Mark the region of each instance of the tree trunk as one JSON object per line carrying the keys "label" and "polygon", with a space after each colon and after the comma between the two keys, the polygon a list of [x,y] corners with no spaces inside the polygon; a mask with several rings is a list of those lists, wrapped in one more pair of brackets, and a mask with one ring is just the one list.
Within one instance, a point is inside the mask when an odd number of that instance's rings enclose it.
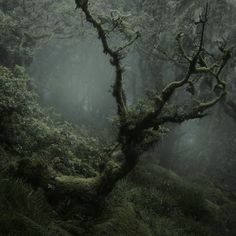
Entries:
{"label": "tree trunk", "polygon": [[33,189],[41,188],[44,190],[49,199],[55,203],[67,198],[78,200],[82,203],[97,204],[103,202],[106,197],[113,189],[118,181],[128,175],[132,171],[135,166],[137,161],[136,152],[130,149],[129,150],[129,154],[132,155],[133,162],[127,162],[121,152],[115,155],[119,157],[119,161],[113,160],[114,156],[112,156],[110,161],[107,162],[103,170],[97,176],[88,178],[77,176],[70,176],[60,175],[51,168],[41,161],[29,159],[24,159],[19,161],[11,170],[12,175],[16,177],[24,179],[27,182],[32,185]]}

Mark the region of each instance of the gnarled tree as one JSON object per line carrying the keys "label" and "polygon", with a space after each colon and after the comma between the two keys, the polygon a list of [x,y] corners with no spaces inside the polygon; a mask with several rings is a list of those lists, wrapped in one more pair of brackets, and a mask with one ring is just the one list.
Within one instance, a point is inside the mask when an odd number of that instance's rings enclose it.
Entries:
{"label": "gnarled tree", "polygon": [[[118,47],[112,47],[108,36],[109,32],[104,26],[102,22],[91,13],[88,0],[76,0],[76,8],[81,10],[85,15],[86,19],[97,31],[98,37],[102,44],[104,53],[110,57],[110,61],[115,70],[115,78],[113,88],[113,96],[116,102],[118,119],[118,131],[117,145],[112,146],[108,156],[103,156],[106,162],[98,175],[90,178],[84,178],[73,176],[63,176],[51,171],[40,164],[33,164],[29,161],[27,162],[23,161],[18,163],[18,174],[26,178],[31,181],[30,176],[35,176],[34,179],[38,186],[42,187],[47,193],[79,198],[79,199],[90,203],[102,200],[111,192],[117,182],[128,175],[134,169],[138,162],[139,158],[157,139],[162,130],[163,125],[169,122],[180,123],[191,119],[202,118],[207,115],[206,111],[217,103],[226,96],[226,84],[221,77],[221,73],[231,56],[233,47],[225,48],[221,48],[221,54],[218,58],[212,57],[205,53],[204,44],[204,38],[208,17],[208,6],[197,24],[200,29],[200,36],[196,46],[190,53],[186,51],[183,44],[183,34],[178,34],[176,39],[179,51],[188,68],[183,78],[172,82],[166,85],[160,93],[154,91],[151,96],[149,96],[145,105],[132,107],[128,106],[123,85],[123,78],[124,70],[122,64],[123,55],[124,50],[136,41],[140,36],[138,32],[122,46]],[[210,78],[214,83],[214,90],[210,94],[207,100],[201,102],[194,91],[198,89],[201,81]],[[192,93],[193,97],[188,97],[189,102],[183,106],[173,103],[172,99],[179,88],[185,88]],[[118,26],[117,21],[114,26],[113,30]]]}

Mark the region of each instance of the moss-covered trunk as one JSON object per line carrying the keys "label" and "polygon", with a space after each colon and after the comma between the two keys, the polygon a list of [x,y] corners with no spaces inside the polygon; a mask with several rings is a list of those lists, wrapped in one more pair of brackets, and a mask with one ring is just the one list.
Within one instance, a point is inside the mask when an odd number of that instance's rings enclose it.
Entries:
{"label": "moss-covered trunk", "polygon": [[106,163],[104,169],[94,177],[89,177],[89,178],[78,176],[73,176],[63,175],[56,173],[56,171],[51,168],[44,163],[40,161],[29,159],[20,160],[13,169],[13,174],[18,177],[23,179],[29,183],[35,188],[42,188],[46,194],[54,203],[63,200],[66,196],[72,199],[76,199],[81,202],[92,204],[97,204],[103,202],[107,196],[114,188],[117,182],[121,179],[127,176],[134,168],[136,166],[138,154],[135,148],[128,147],[126,155],[130,155],[128,160],[134,160],[128,162],[126,156],[120,153],[120,160],[111,160]]}

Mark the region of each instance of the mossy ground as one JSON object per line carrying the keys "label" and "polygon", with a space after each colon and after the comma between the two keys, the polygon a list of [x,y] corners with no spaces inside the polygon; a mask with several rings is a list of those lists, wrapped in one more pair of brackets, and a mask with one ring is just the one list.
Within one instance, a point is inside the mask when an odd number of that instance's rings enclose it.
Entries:
{"label": "mossy ground", "polygon": [[[107,207],[99,221],[94,227],[94,235],[105,235],[109,236],[134,235],[177,236],[197,236],[234,235],[236,231],[234,224],[236,212],[235,203],[227,199],[219,190],[198,186],[184,180],[171,171],[164,169],[154,162],[148,164],[142,163],[127,179],[120,182],[107,201]],[[228,218],[228,222],[224,219]],[[225,209],[228,209],[227,213]]]}

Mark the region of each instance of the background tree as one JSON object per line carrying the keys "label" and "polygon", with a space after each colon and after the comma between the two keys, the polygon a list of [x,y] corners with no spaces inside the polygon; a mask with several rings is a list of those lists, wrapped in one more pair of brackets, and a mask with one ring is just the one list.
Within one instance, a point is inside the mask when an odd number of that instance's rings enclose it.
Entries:
{"label": "background tree", "polygon": [[69,38],[73,37],[75,31],[77,37],[81,32],[78,30],[74,31],[79,27],[76,23],[76,16],[72,13],[70,8],[66,1],[59,1],[55,2],[51,1],[30,1],[26,0],[14,1],[0,1],[1,16],[1,33],[5,35],[1,40],[0,44],[1,50],[1,54],[4,55],[1,60],[1,64],[9,67],[16,65],[29,66],[32,62],[33,55],[37,49],[52,38],[60,37]]}

